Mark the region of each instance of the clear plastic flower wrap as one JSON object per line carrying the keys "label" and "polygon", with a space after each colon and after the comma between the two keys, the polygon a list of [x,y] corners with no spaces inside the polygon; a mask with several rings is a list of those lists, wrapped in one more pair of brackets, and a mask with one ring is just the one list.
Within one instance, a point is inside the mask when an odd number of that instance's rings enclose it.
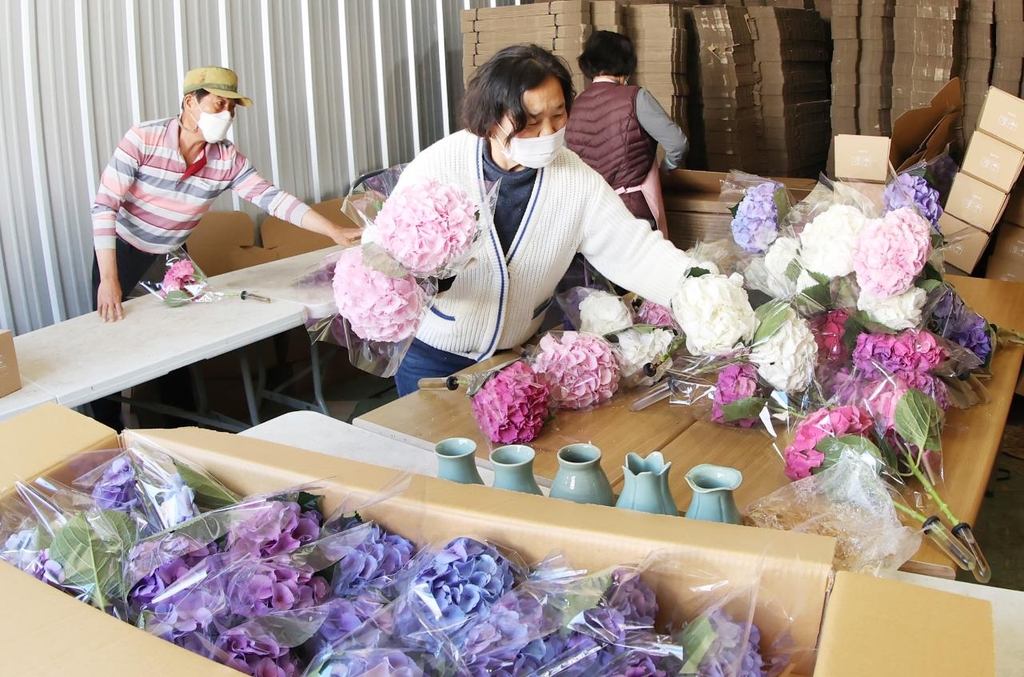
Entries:
{"label": "clear plastic flower wrap", "polygon": [[389,169],[362,182],[344,201],[342,210],[352,221],[365,227],[360,246],[334,253],[295,282],[300,287],[331,285],[337,313],[306,322],[311,339],[336,343],[347,348],[352,365],[381,377],[394,376],[438,290],[437,280],[454,277],[474,260],[476,250],[493,227],[493,211],[497,196],[498,183],[485,182],[475,186],[444,184],[431,179],[401,180],[404,164]]}
{"label": "clear plastic flower wrap", "polygon": [[166,254],[164,267],[159,278],[145,277],[140,281],[139,286],[146,291],[155,295],[170,307],[177,307],[196,302],[210,302],[238,296],[238,294],[215,291],[210,285],[208,278],[183,248],[179,247]]}
{"label": "clear plastic flower wrap", "polygon": [[[855,453],[856,443],[842,450],[834,465],[803,477],[754,502],[743,509],[744,522],[759,527],[810,533],[836,538],[837,543],[834,565],[836,569],[877,575],[884,571],[896,570],[914,555],[921,543],[920,531],[903,525],[893,504],[889,486],[879,475],[883,466],[872,456]],[[827,432],[835,439],[852,434],[850,426],[825,424],[824,420],[817,425],[819,429],[829,426]]]}
{"label": "clear plastic flower wrap", "polygon": [[733,169],[722,182],[721,199],[732,205],[733,218],[731,228],[735,243],[749,254],[763,254],[779,235],[780,226],[786,221],[792,202],[787,188],[782,183]]}

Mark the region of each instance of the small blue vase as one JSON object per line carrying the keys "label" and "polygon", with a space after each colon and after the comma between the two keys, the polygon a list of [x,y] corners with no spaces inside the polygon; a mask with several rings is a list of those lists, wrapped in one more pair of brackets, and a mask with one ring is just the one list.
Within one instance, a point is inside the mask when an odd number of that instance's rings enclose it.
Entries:
{"label": "small blue vase", "polygon": [[530,494],[543,495],[534,477],[532,468],[535,456],[535,451],[527,445],[514,444],[499,447],[490,453],[490,459],[494,472],[493,487]]}
{"label": "small blue vase", "polygon": [[559,469],[556,474],[549,495],[554,498],[559,498],[580,503],[588,503],[609,506],[614,505],[614,495],[607,477],[600,465],[601,451],[593,445],[584,443],[569,444],[558,451]]}
{"label": "small blue vase", "polygon": [[473,440],[466,438],[448,438],[436,444],[435,452],[438,462],[438,477],[444,479],[460,483],[484,485],[484,483],[477,469],[475,453],[477,446]]}
{"label": "small blue vase", "polygon": [[693,491],[693,499],[685,514],[686,518],[734,524],[741,524],[741,517],[732,492],[739,487],[742,481],[742,475],[738,469],[708,464],[700,464],[690,469],[684,477]]}
{"label": "small blue vase", "polygon": [[635,453],[629,453],[626,458],[626,464],[623,468],[624,472],[624,486],[615,507],[656,514],[678,516],[679,512],[670,491],[668,480],[668,475],[672,462],[665,462],[662,453],[656,450],[644,458]]}

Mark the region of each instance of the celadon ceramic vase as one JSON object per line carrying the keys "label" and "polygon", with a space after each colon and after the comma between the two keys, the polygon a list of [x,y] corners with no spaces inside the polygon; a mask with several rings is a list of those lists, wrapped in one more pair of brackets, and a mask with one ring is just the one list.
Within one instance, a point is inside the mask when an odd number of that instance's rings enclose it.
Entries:
{"label": "celadon ceramic vase", "polygon": [[440,441],[435,447],[435,452],[438,462],[438,478],[466,484],[478,484],[483,485],[484,483],[477,469],[475,454],[477,446],[473,440],[466,438],[450,438]]}
{"label": "celadon ceramic vase", "polygon": [[693,492],[693,499],[685,514],[686,518],[735,524],[741,524],[741,518],[732,493],[741,485],[742,475],[738,469],[708,464],[700,464],[690,469],[684,477]]}
{"label": "celadon ceramic vase", "polygon": [[585,443],[569,444],[558,451],[559,469],[556,474],[549,495],[554,498],[559,498],[580,503],[588,503],[609,506],[614,505],[614,495],[607,477],[600,465],[601,453],[596,446]]}
{"label": "celadon ceramic vase", "polygon": [[536,452],[528,445],[514,444],[498,447],[491,452],[490,457],[494,472],[493,487],[508,490],[537,495],[543,495],[533,475],[533,464]]}
{"label": "celadon ceramic vase", "polygon": [[624,486],[615,507],[656,514],[678,516],[678,509],[671,494],[668,482],[668,476],[672,463],[665,461],[660,451],[654,451],[644,458],[635,453],[629,453],[626,458],[626,464],[623,468],[624,472]]}

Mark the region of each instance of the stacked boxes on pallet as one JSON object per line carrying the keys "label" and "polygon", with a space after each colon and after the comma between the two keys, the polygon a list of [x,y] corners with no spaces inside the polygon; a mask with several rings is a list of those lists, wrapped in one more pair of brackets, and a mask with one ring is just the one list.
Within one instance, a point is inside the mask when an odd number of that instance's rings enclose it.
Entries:
{"label": "stacked boxes on pallet", "polygon": [[607,31],[626,34],[624,11],[623,5],[615,0],[592,0],[589,4],[593,31]]}
{"label": "stacked boxes on pallet", "polygon": [[949,80],[960,72],[961,34],[958,24],[960,13],[960,0],[930,0],[924,3],[917,0],[896,0],[894,26],[895,54],[893,64],[892,119],[896,119],[909,109],[928,106],[932,98]]}
{"label": "stacked boxes on pallet", "polygon": [[753,45],[747,23],[746,11],[739,6],[699,6],[692,8],[696,61],[699,65],[699,103],[690,110],[699,110],[698,114],[689,116],[695,155],[700,155],[702,139],[706,166],[713,171],[727,171],[734,168],[753,168],[757,166],[757,127],[754,103],[754,85],[756,81]]}
{"label": "stacked boxes on pallet", "polygon": [[828,76],[830,56],[828,27],[816,11],[752,6],[746,9],[751,19],[749,24],[760,79],[755,87],[755,110],[758,127],[759,163],[753,168],[762,174],[790,176],[817,175],[826,161],[831,140],[829,88]]}
{"label": "stacked boxes on pallet", "polygon": [[626,10],[626,21],[636,50],[638,66],[632,83],[647,89],[687,134],[687,97],[689,93],[687,78],[687,41],[684,10],[679,4],[630,5]]}
{"label": "stacked boxes on pallet", "polygon": [[891,119],[894,50],[893,19],[895,11],[895,0],[835,0],[832,6],[832,35],[834,43],[832,66],[832,125],[835,133],[888,135],[891,131]]}
{"label": "stacked boxes on pallet", "polygon": [[535,43],[564,58],[569,65],[577,91],[583,91],[584,80],[576,61],[591,30],[590,2],[586,0],[557,0],[535,4],[462,10],[461,27],[464,38],[463,67],[464,78],[467,82],[479,67],[502,48],[516,44]]}
{"label": "stacked boxes on pallet", "polygon": [[964,9],[961,16],[963,41],[963,55],[960,72],[964,90],[964,110],[962,122],[967,142],[977,124],[984,98],[988,89],[992,73],[994,49],[994,0],[972,0]]}

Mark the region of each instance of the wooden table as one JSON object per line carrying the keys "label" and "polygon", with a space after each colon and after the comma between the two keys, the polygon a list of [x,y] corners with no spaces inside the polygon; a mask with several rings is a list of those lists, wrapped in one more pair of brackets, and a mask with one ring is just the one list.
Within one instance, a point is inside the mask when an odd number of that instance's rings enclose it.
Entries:
{"label": "wooden table", "polygon": [[[744,473],[744,482],[735,495],[741,507],[787,484],[781,452],[786,440],[775,441],[761,429],[741,430],[694,419],[685,408],[659,403],[640,412],[630,412],[627,407],[639,394],[635,391],[618,393],[609,405],[587,412],[560,412],[532,445],[538,450],[534,473],[543,478],[552,478],[557,470],[556,451],[570,442],[591,442],[603,450],[602,466],[617,490],[623,483],[622,465],[628,451],[644,454],[660,449],[673,464],[670,477],[674,499],[683,513],[693,496],[683,477],[691,466],[706,462],[735,467]],[[949,410],[943,441],[946,484],[939,491],[955,513],[966,522],[974,523],[998,450],[1024,353],[1022,345],[1010,345],[998,350],[992,365],[993,378],[987,382],[991,402],[964,410]],[[485,457],[493,446],[479,433],[465,394],[442,391],[418,392],[355,419],[354,425],[427,449],[445,437],[462,436],[476,440],[480,448],[478,454]],[[957,277],[951,279],[971,307],[999,326],[1024,331],[1024,284]],[[948,577],[954,576],[949,559],[926,544],[918,553],[910,570]],[[483,368],[506,359],[497,357],[476,367]]]}
{"label": "wooden table", "polygon": [[[662,448],[693,423],[694,419],[685,410],[658,406],[631,413],[628,408],[640,392],[631,390],[617,393],[610,403],[592,411],[575,411],[559,410],[552,421],[545,425],[540,436],[530,444],[537,452],[533,471],[541,479],[552,480],[558,468],[556,453],[562,446],[577,442],[590,442],[603,451],[602,466],[614,487],[623,482],[622,466],[627,453],[635,451],[645,455],[650,451]],[[448,437],[466,437],[478,443],[478,457],[486,459],[492,449],[498,446],[486,439],[475,422],[466,393],[459,391],[453,392],[432,390],[416,392],[370,412],[354,420],[355,426],[432,451],[435,444]],[[510,359],[512,355],[499,355],[474,366],[469,372],[484,369]]]}

